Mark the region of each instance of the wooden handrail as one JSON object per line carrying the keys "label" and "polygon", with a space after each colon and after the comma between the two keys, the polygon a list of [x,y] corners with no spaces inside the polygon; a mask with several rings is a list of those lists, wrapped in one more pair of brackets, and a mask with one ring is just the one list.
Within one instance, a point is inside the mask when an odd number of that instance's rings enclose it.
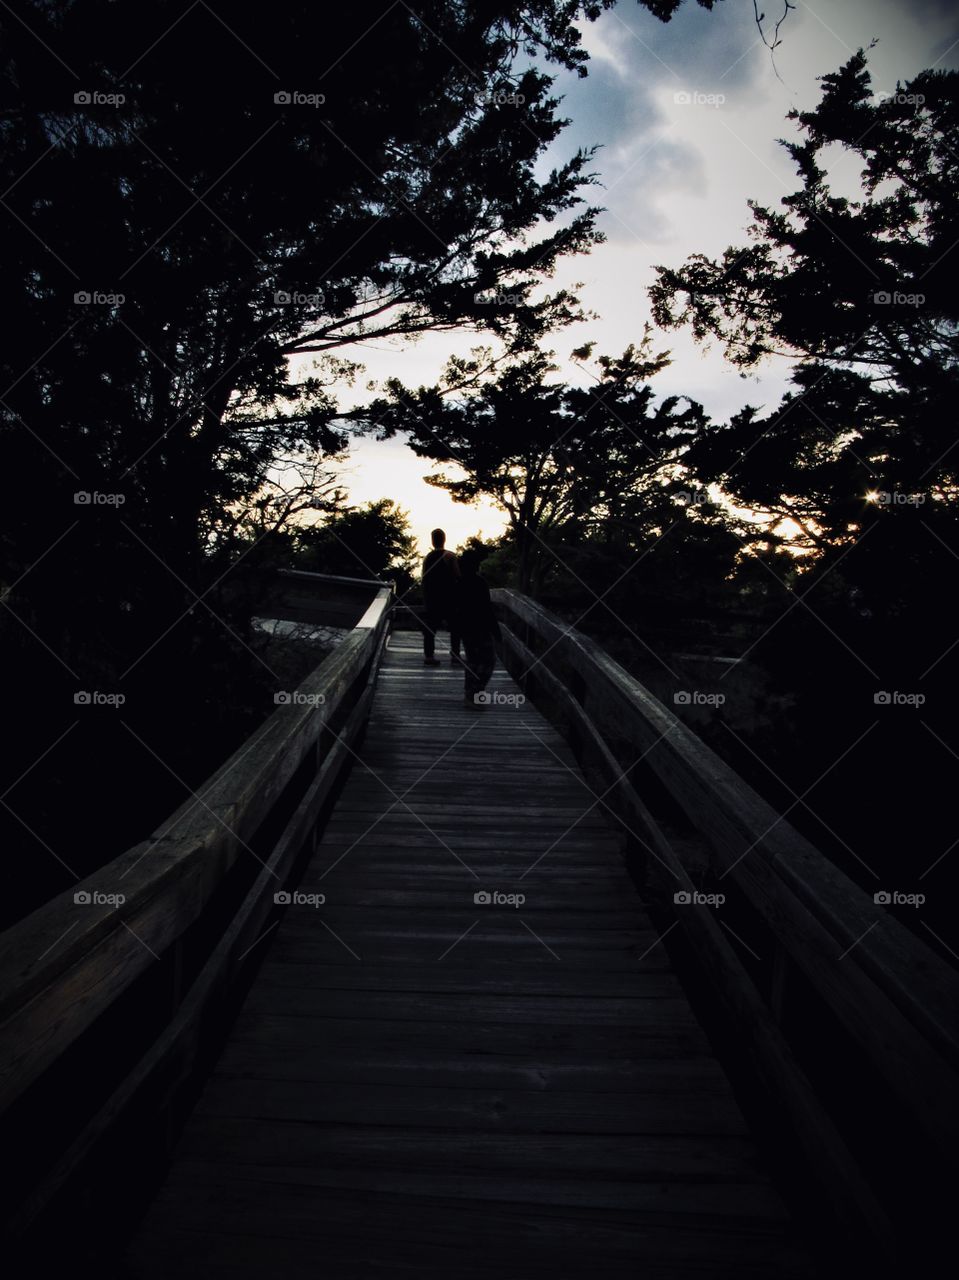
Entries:
{"label": "wooden handrail", "polygon": [[[491,593],[504,630],[503,658],[514,679],[535,699],[539,691],[562,730],[582,745],[584,754],[596,767],[609,805],[636,833],[649,854],[645,865],[667,911],[673,911],[708,972],[713,987],[725,987],[724,1006],[745,1040],[757,1041],[767,1078],[776,1077],[782,1090],[807,1090],[800,1106],[792,1095],[785,1106],[796,1121],[816,1100],[783,1057],[778,1030],[784,962],[800,973],[884,1086],[946,1160],[954,1162],[959,1131],[957,1072],[959,1065],[959,975],[805,839],[651,693],[593,641],[527,597],[508,589]],[[708,909],[690,910],[672,905],[672,893],[687,888],[682,839],[672,845],[640,799],[631,767],[639,758],[692,828],[698,855],[706,854],[710,886],[734,894],[763,921],[776,939],[776,955],[770,984],[775,997],[769,1006],[751,981],[756,999],[744,1002],[741,992],[746,973]],[[823,1150],[829,1117],[822,1116],[812,1127],[808,1114],[801,1140],[821,1140],[816,1156],[832,1164],[834,1195],[845,1179],[846,1158]],[[863,1189],[859,1207],[863,1220],[875,1216]],[[757,999],[769,1012],[765,1026],[756,1023]],[[696,866],[691,880],[702,882],[702,866]]]}
{"label": "wooden handrail", "polygon": [[[274,906],[270,889],[280,889],[326,797],[351,757],[350,744],[361,734],[388,628],[392,588],[381,588],[361,621],[246,742],[150,836],[0,935],[0,1044],[0,1114],[5,1112],[79,1040],[160,957],[168,954],[202,915],[240,857],[261,866],[235,918],[218,926],[226,932],[209,938],[208,956],[193,985],[178,997],[194,1019],[236,959],[237,946]],[[254,853],[249,844],[312,751],[318,758],[297,807],[266,855]],[[179,1042],[197,1029],[173,1007],[158,1027],[156,1047]],[[132,1081],[145,1081],[142,1064],[119,1083],[103,1114],[113,1114]],[[246,926],[238,935],[237,920]]]}
{"label": "wooden handrail", "polygon": [[281,569],[277,571],[281,578],[307,582],[318,585],[340,585],[350,587],[361,587],[367,590],[371,588],[390,588],[390,582],[374,578],[364,579],[341,575],[334,575],[306,570],[286,569]]}
{"label": "wooden handrail", "polygon": [[[834,961],[849,947],[853,964],[867,973],[953,1065],[959,1068],[959,975],[776,813],[743,779],[641,684],[588,637],[565,624],[530,599],[512,591],[495,590],[492,597],[506,615],[533,627],[554,650],[546,662],[554,670],[558,658],[587,679],[587,694],[582,703],[593,708],[597,725],[605,718],[629,729],[638,754],[657,744],[645,760],[715,852],[717,872],[726,873],[761,905],[777,905],[763,894],[791,895],[835,940],[827,955]],[[806,935],[789,932],[782,940],[799,961],[808,949]],[[768,885],[753,868],[758,864],[776,873],[777,883]]]}

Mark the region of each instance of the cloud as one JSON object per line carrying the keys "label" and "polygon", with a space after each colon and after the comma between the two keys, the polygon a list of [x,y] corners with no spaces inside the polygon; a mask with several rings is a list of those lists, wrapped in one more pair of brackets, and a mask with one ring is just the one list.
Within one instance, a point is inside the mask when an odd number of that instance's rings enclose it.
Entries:
{"label": "cloud", "polygon": [[676,236],[676,196],[702,197],[706,190],[706,167],[701,153],[690,142],[661,136],[636,148],[625,149],[621,163],[610,167],[608,188],[602,195],[601,202],[606,209],[600,224],[611,243],[644,242],[652,249],[673,242]]}
{"label": "cloud", "polygon": [[[810,109],[820,100],[818,77],[835,70],[875,36],[880,40],[869,56],[874,86],[887,88],[929,66],[955,67],[959,58],[959,19],[954,0],[799,0],[783,26],[775,66],[756,29],[749,0],[719,4],[709,13],[687,0],[671,23],[661,24],[632,0],[624,0],[584,30],[584,45],[592,57],[586,80],[557,71],[554,92],[563,96],[562,114],[573,120],[551,149],[550,162],[559,164],[576,148],[602,144],[594,165],[600,182],[586,198],[607,208],[601,223],[609,239],[590,256],[559,264],[554,287],[583,280],[582,302],[601,318],[552,336],[544,345],[555,348],[563,376],[574,382],[587,376],[568,359],[571,349],[592,338],[601,352],[618,353],[640,337],[650,310],[646,293],[656,262],[677,264],[696,251],[717,255],[728,244],[744,244],[750,197],[772,207],[799,185],[793,164],[776,140],[795,131],[785,118],[790,108]],[[658,335],[656,347],[673,349],[674,363],[658,380],[657,391],[692,395],[720,421],[747,402],[773,407],[784,389],[789,362],[772,362],[744,381],[715,348],[706,354],[686,331]],[[352,487],[365,498],[392,492],[415,511],[418,533],[432,522],[465,531],[478,525],[495,528],[494,514],[458,508],[419,479],[429,468],[420,460],[402,470],[398,443],[375,465],[381,446],[370,440],[355,457],[367,483]],[[465,351],[479,340],[473,335],[441,334],[405,350],[363,351],[371,378],[397,375],[413,383],[434,381],[451,350]],[[674,94],[724,95],[723,104],[676,103]],[[840,156],[833,166],[843,188],[855,185],[855,172],[840,172]],[[771,16],[778,15],[781,0],[765,0]]]}
{"label": "cloud", "polygon": [[718,91],[735,92],[754,88],[763,74],[754,55],[762,51],[762,42],[745,5],[718,5],[711,13],[691,4],[684,5],[670,23],[664,25],[650,20],[650,15],[638,6],[620,3],[599,21],[605,26],[603,37],[618,65],[628,67],[630,75],[641,82],[670,85],[674,89],[697,88],[704,92]]}
{"label": "cloud", "polygon": [[583,80],[564,74],[558,75],[556,88],[563,98],[560,114],[569,117],[570,123],[553,146],[556,156],[568,154],[574,148],[601,145],[603,155],[626,141],[654,130],[663,120],[657,103],[654,85],[644,86],[628,70],[626,75],[607,61],[591,65],[588,78]]}

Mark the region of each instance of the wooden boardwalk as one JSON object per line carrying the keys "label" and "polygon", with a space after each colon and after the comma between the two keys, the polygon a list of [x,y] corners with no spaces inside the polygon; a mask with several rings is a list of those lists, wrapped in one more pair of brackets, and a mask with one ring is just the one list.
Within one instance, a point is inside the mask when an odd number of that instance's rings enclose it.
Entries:
{"label": "wooden boardwalk", "polygon": [[[465,1280],[482,1277],[777,1277],[810,1275],[781,1202],[769,1183],[730,1090],[623,867],[618,836],[580,774],[564,741],[531,706],[502,700],[478,711],[461,705],[461,673],[446,665],[426,670],[414,637],[399,635],[386,653],[365,741],[299,890],[327,898],[321,907],[295,902],[262,947],[269,950],[219,1062],[182,1136],[169,1174],[129,1250],[127,1275],[150,1280],[403,1276]],[[519,694],[501,669],[490,684],[494,698]],[[483,893],[524,896],[522,903],[475,901]]]}

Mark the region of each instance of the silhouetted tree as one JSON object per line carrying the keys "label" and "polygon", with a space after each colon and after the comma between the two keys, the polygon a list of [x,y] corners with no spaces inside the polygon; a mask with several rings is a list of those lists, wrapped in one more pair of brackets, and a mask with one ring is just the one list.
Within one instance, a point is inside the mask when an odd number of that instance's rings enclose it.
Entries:
{"label": "silhouetted tree", "polygon": [[[36,0],[0,16],[4,47],[1,173],[8,215],[3,272],[19,315],[3,352],[5,463],[41,476],[53,510],[69,504],[75,489],[123,492],[126,519],[177,574],[195,585],[206,545],[201,526],[256,492],[272,460],[301,450],[334,452],[341,446],[326,385],[297,356],[326,355],[372,337],[467,326],[522,346],[576,314],[576,303],[564,289],[534,304],[530,293],[562,255],[583,250],[595,240],[590,212],[576,212],[588,157],[582,153],[542,179],[535,163],[561,129],[547,74],[519,63],[523,53],[585,72],[576,18],[594,18],[611,4],[560,0],[459,7],[431,0],[416,9],[374,0],[321,10],[300,0],[280,0],[268,12],[159,1],[144,14],[103,0]],[[49,544],[25,503],[11,514],[12,577],[33,563]],[[641,0],[658,18],[669,19],[680,0]],[[82,530],[59,554],[86,559]]]}
{"label": "silhouetted tree", "polygon": [[324,523],[298,529],[294,545],[294,568],[361,578],[379,578],[396,582],[399,590],[407,589],[412,584],[417,558],[416,542],[411,532],[407,513],[392,500],[384,498],[359,506],[339,511]]}
{"label": "silhouetted tree", "polygon": [[[76,579],[99,558],[97,590],[110,602],[122,591],[149,629],[161,630],[208,581],[209,531],[255,500],[276,462],[304,454],[320,460],[343,449],[332,388],[350,369],[335,353],[371,337],[473,325],[520,346],[577,311],[567,291],[533,304],[529,294],[562,255],[586,249],[595,238],[590,211],[577,211],[588,158],[583,152],[542,178],[536,162],[561,129],[547,74],[518,65],[523,46],[565,66],[583,66],[571,4],[492,4],[475,11],[432,2],[413,10],[372,0],[334,9],[281,0],[264,20],[260,10],[184,9],[168,0],[152,5],[146,33],[142,13],[101,1],[26,5],[27,25],[3,14],[4,157],[0,169],[9,215],[3,246],[4,273],[18,319],[0,356],[5,393],[0,451],[6,474],[30,474],[54,520],[37,522],[32,492],[10,494],[9,579],[20,578],[76,516],[74,492],[120,494],[124,505],[103,539],[86,517],[64,539],[46,573],[25,576],[16,599],[36,613],[40,632],[56,647],[66,643],[66,623],[96,630],[89,574],[83,595],[56,590],[50,574]],[[145,592],[130,588],[147,563]]]}
{"label": "silhouetted tree", "polygon": [[[718,261],[696,254],[679,268],[661,268],[652,295],[656,319],[667,328],[690,323],[698,339],[719,339],[731,360],[746,370],[769,356],[793,360],[793,389],[773,412],[747,407],[726,425],[712,425],[690,451],[689,463],[743,506],[796,525],[739,527],[754,554],[743,558],[736,575],[741,597],[755,606],[763,621],[745,650],[750,668],[761,667],[792,705],[788,721],[753,743],[753,755],[727,741],[734,763],[783,804],[793,795],[815,788],[815,811],[791,816],[851,873],[876,887],[875,875],[922,876],[933,866],[942,902],[950,899],[954,863],[939,857],[955,838],[950,791],[957,649],[951,610],[959,556],[955,408],[959,394],[959,305],[953,281],[959,230],[959,164],[954,150],[959,116],[959,73],[926,71],[882,94],[873,93],[863,52],[823,79],[822,101],[810,112],[794,113],[801,139],[787,144],[802,184],[776,211],[753,205],[752,243],[728,249]],[[861,197],[850,199],[834,192],[829,163],[840,149],[861,160]],[[909,690],[926,701],[920,714],[887,715],[877,703],[888,689]],[[807,556],[782,555],[799,526]],[[851,754],[833,769],[825,743],[834,741]],[[917,854],[917,829],[930,853]]]}
{"label": "silhouetted tree", "polygon": [[[731,360],[746,369],[772,353],[795,359],[795,387],[772,414],[746,407],[728,426],[711,428],[693,452],[692,460],[744,505],[797,523],[819,571],[841,558],[857,612],[887,619],[920,602],[923,578],[943,572],[945,543],[954,541],[959,472],[953,424],[959,388],[959,308],[949,263],[959,236],[959,171],[953,145],[959,118],[959,74],[927,71],[883,96],[874,95],[862,51],[824,80],[823,99],[814,111],[793,114],[805,137],[788,145],[804,184],[777,212],[754,205],[753,244],[727,250],[719,262],[697,254],[678,269],[661,268],[651,293],[657,320],[668,328],[690,322],[698,339],[719,338]],[[861,201],[832,194],[826,168],[829,148],[839,146],[863,158]]]}
{"label": "silhouetted tree", "polygon": [[[705,422],[701,406],[672,396],[655,406],[649,379],[668,364],[668,355],[651,353],[649,332],[639,348],[629,347],[620,358],[599,357],[596,389],[583,390],[548,380],[557,369],[541,351],[511,363],[493,376],[485,374],[486,352],[476,352],[472,359],[454,358],[446,367],[444,384],[412,391],[395,379],[387,384],[388,398],[374,402],[362,414],[382,436],[401,432],[415,453],[455,469],[426,476],[428,482],[448,491],[455,501],[469,504],[481,495],[492,498],[505,513],[516,550],[519,589],[538,592],[550,567],[560,558],[559,548],[622,527],[653,529],[645,509],[650,494],[670,484],[683,504],[681,457]],[[591,353],[588,347],[578,353],[585,361]]]}

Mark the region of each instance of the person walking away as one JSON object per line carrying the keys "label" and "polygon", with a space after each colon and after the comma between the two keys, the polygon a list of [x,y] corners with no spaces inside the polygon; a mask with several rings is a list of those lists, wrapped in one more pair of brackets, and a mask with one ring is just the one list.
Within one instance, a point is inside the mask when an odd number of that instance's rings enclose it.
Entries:
{"label": "person walking away", "polygon": [[499,625],[494,613],[488,585],[478,572],[482,557],[476,550],[467,550],[459,559],[460,576],[455,588],[454,618],[464,646],[464,702],[470,706],[483,706],[487,700],[483,695],[495,666],[496,656],[495,643],[501,636]]}
{"label": "person walking away", "polygon": [[432,549],[423,560],[422,584],[425,608],[424,633],[424,664],[430,666],[441,665],[435,657],[436,631],[445,623],[450,627],[450,663],[456,663],[459,659],[461,641],[450,619],[455,587],[460,574],[455,554],[445,549],[445,532],[438,528],[431,532]]}

